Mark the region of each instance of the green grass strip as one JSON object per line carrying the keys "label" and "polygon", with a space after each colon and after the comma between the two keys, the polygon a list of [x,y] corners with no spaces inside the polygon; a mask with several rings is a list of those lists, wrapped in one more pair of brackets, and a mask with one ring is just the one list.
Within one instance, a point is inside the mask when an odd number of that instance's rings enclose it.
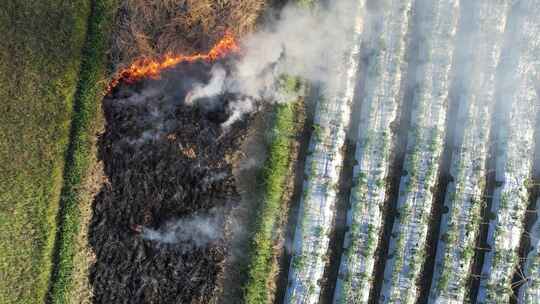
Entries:
{"label": "green grass strip", "polygon": [[318,1],[316,0],[297,0],[296,2],[298,6],[302,7],[303,8],[315,8],[318,3]]}
{"label": "green grass strip", "polygon": [[[298,100],[279,105],[275,109],[271,143],[269,145],[269,153],[262,174],[264,184],[262,201],[258,208],[252,231],[254,231],[250,246],[250,255],[247,282],[245,286],[244,304],[262,304],[266,303],[274,291],[269,288],[273,265],[273,247],[275,242],[274,235],[279,218],[282,213],[284,191],[288,176],[288,170],[291,160],[291,150],[294,136],[299,131],[294,122],[299,104]],[[284,76],[281,88],[286,91],[299,93],[302,87],[301,82],[298,78]],[[300,7],[307,9],[314,9],[319,1],[313,0],[297,0],[296,4]]]}
{"label": "green grass strip", "polygon": [[70,140],[64,173],[64,183],[60,205],[60,223],[55,255],[55,264],[52,276],[51,289],[49,296],[49,303],[68,303],[68,297],[71,285],[74,268],[74,259],[76,243],[76,237],[80,228],[79,189],[87,174],[91,157],[91,131],[99,108],[98,104],[104,90],[104,82],[106,71],[106,51],[108,47],[110,30],[116,6],[116,0],[95,0],[89,22],[87,39],[83,53],[79,82],[75,99],[75,104],[71,129]]}
{"label": "green grass strip", "polygon": [[[293,101],[289,103],[277,105],[275,109],[272,133],[268,156],[261,175],[264,182],[262,191],[263,198],[258,210],[253,226],[254,235],[250,245],[250,259],[248,273],[248,280],[245,286],[245,304],[266,303],[271,292],[268,287],[273,264],[273,252],[275,227],[282,212],[282,199],[288,175],[291,158],[291,149],[296,128],[294,120],[298,103]],[[283,88],[290,92],[299,91],[299,83],[297,79],[290,77],[284,79]]]}

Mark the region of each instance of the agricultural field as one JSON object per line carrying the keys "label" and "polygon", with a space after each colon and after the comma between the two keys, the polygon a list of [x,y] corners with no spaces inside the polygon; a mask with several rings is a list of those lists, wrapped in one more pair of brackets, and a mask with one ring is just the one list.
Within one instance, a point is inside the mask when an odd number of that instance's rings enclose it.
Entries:
{"label": "agricultural field", "polygon": [[418,15],[425,13],[426,26],[418,34],[421,40],[418,51],[424,55],[419,68],[416,72],[418,84],[415,90],[411,107],[411,124],[409,128],[407,149],[403,167],[404,173],[400,182],[397,210],[399,215],[394,222],[385,273],[382,296],[383,301],[392,303],[399,301],[412,304],[418,296],[416,282],[420,274],[421,264],[424,258],[430,213],[432,209],[434,194],[432,190],[435,184],[443,147],[442,143],[445,135],[445,125],[447,109],[444,104],[448,96],[450,70],[454,49],[454,40],[459,10],[459,2],[451,1],[440,1]]}
{"label": "agricultural field", "polygon": [[364,0],[359,0],[357,4],[351,8],[358,12],[353,16],[354,28],[351,39],[351,50],[346,56],[342,66],[336,67],[334,79],[329,80],[329,84],[317,104],[313,125],[313,134],[310,142],[305,171],[308,179],[304,182],[297,225],[293,242],[294,250],[289,273],[289,285],[285,299],[285,303],[317,303],[321,292],[321,287],[318,283],[323,276],[326,256],[328,250],[331,225],[335,210],[338,188],[337,184],[339,180],[343,158],[343,149],[350,116],[358,65],[357,61],[361,31],[363,27],[361,15],[365,6]]}
{"label": "agricultural field", "polygon": [[68,149],[70,127],[83,54],[91,7],[90,1],[8,1],[1,4],[0,22],[1,26],[0,61],[2,65],[0,76],[0,95],[2,99],[0,121],[0,211],[0,303],[41,303],[45,300],[51,275],[53,251],[55,241],[64,167],[64,156]]}
{"label": "agricultural field", "polygon": [[508,16],[509,2],[486,1],[474,7],[464,7],[463,19],[473,17],[466,14],[474,9],[480,13],[475,21],[477,25],[474,32],[467,36],[464,41],[486,41],[466,55],[472,56],[477,64],[461,70],[465,77],[462,85],[467,86],[459,100],[457,120],[464,123],[456,125],[454,149],[450,171],[455,180],[449,183],[445,198],[445,205],[450,212],[443,214],[439,241],[429,301],[463,301],[467,290],[467,282],[481,222],[481,210],[485,208],[486,180],[486,167],[489,148],[488,144],[494,107],[492,102],[495,92],[495,72],[501,55],[505,22],[500,23]]}
{"label": "agricultural field", "polygon": [[237,304],[498,303],[519,304],[540,303],[540,2],[536,0],[360,0],[329,1],[305,0],[276,1],[254,0],[108,0],[28,1],[14,0],[0,4],[0,97],[0,241],[0,303],[146,303]]}
{"label": "agricultural field", "polygon": [[410,1],[399,2],[385,1],[374,15],[376,26],[368,28],[365,33],[366,47],[372,50],[369,63],[365,66],[369,71],[365,84],[366,92],[363,99],[355,157],[359,164],[354,170],[353,183],[350,196],[351,206],[347,224],[349,230],[346,235],[347,247],[340,262],[340,271],[335,292],[335,303],[347,303],[357,298],[367,302],[373,282],[372,275],[376,258],[375,251],[383,225],[384,216],[382,212],[386,199],[386,187],[389,168],[384,165],[390,161],[392,148],[391,144],[393,135],[389,130],[393,122],[397,119],[401,96],[400,92],[401,80],[404,69],[406,41],[411,5]]}
{"label": "agricultural field", "polygon": [[[539,249],[540,231],[540,221],[537,220],[533,227],[530,229],[532,251],[528,254],[523,273],[524,277],[528,280],[519,288],[519,303],[526,303],[533,302],[540,297],[540,253]],[[537,200],[536,207],[539,207],[538,202]]]}
{"label": "agricultural field", "polygon": [[490,218],[488,234],[488,243],[492,249],[486,256],[482,269],[482,277],[478,294],[478,303],[504,303],[514,296],[512,288],[512,277],[517,265],[521,265],[518,253],[520,237],[524,230],[524,220],[529,204],[528,188],[532,182],[533,163],[535,147],[534,134],[537,118],[538,101],[537,90],[537,76],[528,71],[538,71],[538,45],[539,41],[537,37],[539,26],[535,23],[533,15],[540,10],[540,5],[532,1],[525,1],[519,6],[514,16],[522,17],[512,30],[515,36],[511,37],[512,47],[507,49],[509,53],[502,64],[506,68],[502,77],[509,87],[498,97],[504,100],[499,103],[500,111],[504,125],[495,136],[497,140],[497,154],[495,158],[495,175],[496,187],[494,191],[491,209],[494,218]]}

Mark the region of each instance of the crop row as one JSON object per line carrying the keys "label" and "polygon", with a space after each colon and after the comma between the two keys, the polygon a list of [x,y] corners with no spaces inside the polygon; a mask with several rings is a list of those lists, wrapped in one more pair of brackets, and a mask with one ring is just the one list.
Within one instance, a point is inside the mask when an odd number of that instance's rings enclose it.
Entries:
{"label": "crop row", "polygon": [[503,125],[497,133],[496,181],[498,185],[494,192],[492,211],[493,219],[489,222],[488,241],[492,251],[487,252],[484,262],[480,287],[477,299],[478,303],[507,303],[513,294],[511,280],[519,261],[518,252],[525,214],[528,203],[528,188],[532,170],[534,147],[534,131],[538,109],[537,83],[540,64],[540,30],[537,18],[540,8],[540,4],[533,0],[526,0],[516,4],[517,15],[519,19],[516,23],[516,34],[509,38],[511,42],[509,53],[503,66],[507,68],[504,80],[505,88],[499,93]]}
{"label": "crop row", "polygon": [[400,86],[406,47],[406,38],[412,1],[403,1],[387,0],[382,2],[379,15],[373,16],[374,22],[380,26],[379,30],[365,36],[365,53],[369,54],[364,96],[361,105],[359,132],[355,157],[358,163],[354,170],[353,184],[350,198],[351,208],[348,213],[348,231],[345,238],[344,253],[341,259],[340,269],[334,296],[334,303],[367,303],[372,284],[376,248],[383,225],[383,206],[386,200],[387,175],[393,135],[390,129],[391,123],[396,120],[401,101]]}
{"label": "crop row", "polygon": [[459,100],[454,151],[452,157],[450,173],[454,180],[448,185],[445,200],[445,205],[449,212],[442,217],[441,229],[437,252],[435,267],[430,294],[430,303],[452,303],[463,302],[467,289],[466,285],[468,280],[481,220],[481,212],[485,203],[485,179],[491,121],[494,105],[496,69],[500,56],[509,5],[509,1],[488,0],[475,3],[470,8],[477,12],[472,18],[476,27],[472,34],[467,34],[465,41],[474,42],[475,47],[472,53],[471,64],[463,71],[466,89],[457,96]]}
{"label": "crop row", "polygon": [[454,43],[459,11],[459,0],[442,0],[440,1],[421,1],[417,14],[423,22],[419,28],[419,64],[417,68],[417,81],[413,98],[410,130],[408,134],[408,142],[403,175],[401,179],[397,207],[398,215],[394,223],[389,250],[389,258],[386,265],[381,299],[381,303],[412,303],[416,300],[418,293],[416,282],[419,277],[425,254],[425,248],[434,194],[432,190],[436,183],[445,135],[445,124],[447,113],[446,101],[448,96],[450,72],[455,45]]}
{"label": "crop row", "polygon": [[[532,251],[528,254],[524,272],[523,273],[525,277],[525,284],[520,288],[519,295],[519,304],[534,303],[539,303],[540,299],[540,219],[537,219],[530,232],[530,235]],[[536,208],[540,207],[540,199],[538,199],[536,203]]]}
{"label": "crop row", "polygon": [[[275,265],[274,253],[275,241],[275,228],[278,223],[284,207],[281,201],[284,194],[290,163],[292,159],[293,135],[297,130],[297,124],[294,120],[295,116],[302,101],[300,99],[277,105],[274,111],[273,124],[271,132],[271,140],[268,145],[268,157],[261,173],[263,181],[261,202],[257,209],[251,229],[254,231],[250,245],[248,276],[244,289],[244,303],[249,304],[264,303],[269,299],[272,292],[268,287],[272,277],[272,269]],[[289,94],[303,95],[306,89],[295,77],[284,77],[280,89]]]}
{"label": "crop row", "polygon": [[299,216],[294,238],[294,250],[289,272],[289,280],[285,299],[285,303],[318,303],[326,261],[336,204],[339,187],[338,186],[343,160],[342,154],[350,118],[356,80],[361,35],[363,27],[363,21],[362,17],[365,4],[365,0],[356,0],[357,10],[351,34],[350,45],[346,59],[336,67],[336,74],[332,73],[322,98],[318,102],[314,119],[314,128],[309,149],[309,154],[306,161],[306,172],[307,178],[303,186],[304,192],[300,204]]}

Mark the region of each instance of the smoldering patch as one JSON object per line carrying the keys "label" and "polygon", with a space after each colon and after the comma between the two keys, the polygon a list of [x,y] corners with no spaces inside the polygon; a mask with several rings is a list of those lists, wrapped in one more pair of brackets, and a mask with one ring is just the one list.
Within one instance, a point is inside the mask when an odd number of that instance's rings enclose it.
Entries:
{"label": "smoldering patch", "polygon": [[[203,249],[224,239],[224,228],[225,222],[224,215],[226,212],[220,208],[214,208],[207,212],[193,214],[186,217],[168,221],[156,228],[148,227],[141,227],[141,235],[143,239],[153,242],[156,246],[167,245],[173,245],[179,248],[184,252],[196,249]],[[218,179],[222,177],[217,176],[214,178]]]}

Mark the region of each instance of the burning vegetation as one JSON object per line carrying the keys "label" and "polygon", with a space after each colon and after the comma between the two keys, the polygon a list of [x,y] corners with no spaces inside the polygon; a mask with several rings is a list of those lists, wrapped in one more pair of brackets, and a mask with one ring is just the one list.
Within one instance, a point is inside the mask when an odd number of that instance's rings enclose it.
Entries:
{"label": "burning vegetation", "polygon": [[143,57],[136,60],[129,66],[120,70],[113,78],[109,84],[107,92],[110,92],[113,88],[117,86],[120,81],[123,81],[129,84],[145,78],[150,78],[157,79],[163,70],[173,67],[183,62],[190,63],[198,61],[214,62],[215,61],[233,53],[238,53],[240,50],[237,40],[231,32],[226,32],[224,36],[209,52],[204,54],[200,53],[192,55],[177,55],[169,53],[158,59]]}
{"label": "burning vegetation", "polygon": [[[100,140],[100,154],[108,180],[95,198],[88,239],[96,257],[89,275],[95,303],[266,303],[276,299],[285,303],[354,302],[362,303],[403,301],[408,303],[458,299],[463,302],[468,292],[473,302],[519,293],[511,276],[520,265],[535,269],[533,264],[515,262],[526,253],[519,237],[531,230],[523,225],[529,191],[523,183],[537,165],[530,156],[539,150],[533,124],[537,119],[536,96],[522,96],[519,90],[530,91],[529,72],[521,71],[514,89],[508,92],[510,110],[527,119],[519,122],[489,114],[503,108],[497,97],[496,78],[507,78],[507,70],[496,71],[498,58],[472,72],[450,59],[464,57],[470,50],[462,50],[469,24],[482,21],[471,37],[482,41],[483,26],[498,32],[482,43],[503,50],[508,29],[497,28],[487,18],[495,3],[481,5],[482,14],[461,16],[461,1],[404,1],[401,6],[370,6],[363,0],[344,1],[316,14],[297,7],[285,7],[270,27],[236,41],[239,31],[225,21],[192,19],[183,39],[176,27],[195,14],[202,16],[215,9],[226,16],[228,0],[214,4],[191,1],[165,2],[129,1],[120,14],[119,42],[127,41],[124,53],[113,50],[119,70],[113,77],[103,103],[107,129]],[[265,129],[257,134],[268,143],[266,161],[257,179],[236,173],[248,129]],[[530,22],[528,15],[509,12],[509,1],[497,11],[515,24]],[[192,49],[181,49],[166,41],[188,41],[194,33],[205,41]],[[252,123],[262,109],[274,108],[271,124]],[[470,72],[490,85],[460,88]],[[515,50],[515,60],[527,65],[534,54]],[[500,149],[502,156],[490,155],[489,146]],[[472,52],[478,60],[490,49]],[[513,237],[510,249],[503,243],[510,233]],[[305,93],[314,104],[303,108]],[[490,247],[490,252],[480,251],[480,241]],[[534,31],[520,38],[533,42]],[[238,238],[238,226],[248,232]],[[191,8],[176,16],[175,9]],[[305,111],[307,120],[294,118]],[[515,159],[529,160],[515,167]],[[238,246],[247,249],[237,256]],[[485,147],[475,151],[468,145]]]}
{"label": "burning vegetation", "polygon": [[[113,61],[119,68],[109,84],[103,106],[106,122],[106,129],[99,142],[99,157],[103,162],[107,181],[95,199],[89,231],[89,241],[96,259],[89,272],[94,303],[216,303],[227,252],[231,224],[228,215],[240,199],[232,172],[233,161],[244,138],[251,119],[241,114],[243,120],[236,119],[239,95],[225,92],[199,97],[194,104],[186,103],[193,90],[211,81],[215,67],[227,74],[231,68],[230,59],[241,51],[235,36],[248,30],[262,8],[262,2],[253,1],[244,17],[252,18],[231,27],[227,26],[241,2],[229,0],[219,4],[207,1],[125,1],[120,9],[118,31],[114,34]],[[190,35],[196,35],[199,41],[216,41],[214,47],[195,42]],[[157,42],[150,48],[149,40]],[[190,52],[195,55],[177,55]],[[209,52],[198,52],[202,48]]]}
{"label": "burning vegetation", "polygon": [[256,23],[268,3],[263,0],[227,0],[223,1],[203,0],[122,0],[116,19],[116,28],[112,38],[112,48],[110,53],[113,64],[120,68],[130,64],[139,58],[159,58],[169,54],[192,54],[211,49],[228,31],[237,37],[241,37],[248,33],[253,31]]}
{"label": "burning vegetation", "polygon": [[[95,303],[212,303],[217,291],[216,283],[220,276],[227,250],[226,242],[229,226],[226,221],[227,214],[239,199],[231,169],[233,156],[244,137],[249,120],[234,123],[225,130],[221,125],[230,115],[227,105],[231,96],[223,95],[219,97],[219,104],[212,105],[202,102],[197,107],[182,103],[194,83],[209,81],[212,64],[204,60],[186,60],[163,72],[159,79],[142,79],[134,83],[122,82],[112,90],[103,102],[106,120],[106,130],[101,139],[100,154],[108,180],[95,200],[89,238],[97,259],[90,272]],[[198,55],[205,59],[212,55]]]}

